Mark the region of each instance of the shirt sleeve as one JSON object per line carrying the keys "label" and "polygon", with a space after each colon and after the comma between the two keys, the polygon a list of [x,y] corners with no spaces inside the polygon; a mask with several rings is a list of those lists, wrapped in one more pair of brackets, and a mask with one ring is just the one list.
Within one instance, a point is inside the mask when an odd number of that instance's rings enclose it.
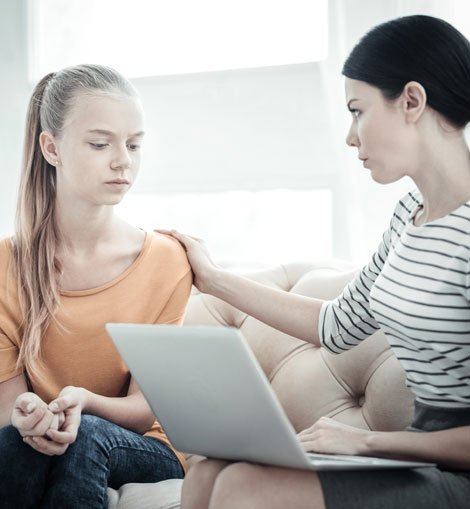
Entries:
{"label": "shirt sleeve", "polygon": [[381,328],[371,313],[369,301],[370,291],[387,258],[391,244],[391,237],[395,230],[393,217],[389,229],[385,231],[381,242],[371,260],[346,287],[340,296],[334,300],[324,302],[320,311],[318,331],[322,345],[334,353],[341,353],[355,346]]}
{"label": "shirt sleeve", "polygon": [[16,364],[18,356],[18,348],[4,332],[0,328],[0,383],[8,380],[22,373],[22,369],[17,369]]}
{"label": "shirt sleeve", "polygon": [[156,323],[161,324],[170,324],[181,325],[183,321],[187,304],[190,296],[192,285],[192,273],[189,269],[182,278],[178,282],[175,288],[162,311],[158,317]]}

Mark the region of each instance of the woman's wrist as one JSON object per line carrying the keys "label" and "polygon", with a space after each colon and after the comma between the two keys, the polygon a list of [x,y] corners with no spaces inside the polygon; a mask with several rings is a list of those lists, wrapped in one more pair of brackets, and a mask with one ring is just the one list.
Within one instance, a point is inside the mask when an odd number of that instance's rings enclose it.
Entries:
{"label": "woman's wrist", "polygon": [[365,439],[363,443],[363,451],[360,452],[361,455],[369,456],[380,455],[381,449],[380,445],[384,434],[384,432],[370,431],[365,435]]}
{"label": "woman's wrist", "polygon": [[226,285],[225,282],[227,273],[225,270],[218,267],[212,267],[208,269],[204,277],[204,282],[203,287],[201,291],[204,293],[208,293],[215,296],[219,296],[223,292]]}

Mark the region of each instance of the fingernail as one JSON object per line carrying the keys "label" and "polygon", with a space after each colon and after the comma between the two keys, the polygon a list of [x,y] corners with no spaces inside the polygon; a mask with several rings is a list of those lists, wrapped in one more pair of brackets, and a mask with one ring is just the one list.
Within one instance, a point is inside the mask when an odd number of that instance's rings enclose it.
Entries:
{"label": "fingernail", "polygon": [[58,406],[57,403],[51,403],[49,406],[50,410],[52,411],[56,411],[58,410]]}
{"label": "fingernail", "polygon": [[30,413],[31,412],[34,410],[35,406],[35,404],[33,403],[29,403],[27,406],[26,411]]}

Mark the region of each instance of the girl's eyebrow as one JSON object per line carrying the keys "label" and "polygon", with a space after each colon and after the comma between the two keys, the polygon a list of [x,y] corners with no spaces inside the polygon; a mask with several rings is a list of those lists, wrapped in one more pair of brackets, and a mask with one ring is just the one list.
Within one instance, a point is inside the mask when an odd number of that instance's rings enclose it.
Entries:
{"label": "girl's eyebrow", "polygon": [[356,101],[360,100],[356,98],[349,100],[347,104],[347,107],[350,111],[351,109],[351,103],[355,101]]}
{"label": "girl's eyebrow", "polygon": [[[93,130],[88,130],[87,133],[98,134],[109,136],[115,135],[114,134],[114,133],[110,131],[101,129],[91,129]],[[132,138],[141,137],[145,136],[144,135],[144,131],[140,131],[129,136]]]}

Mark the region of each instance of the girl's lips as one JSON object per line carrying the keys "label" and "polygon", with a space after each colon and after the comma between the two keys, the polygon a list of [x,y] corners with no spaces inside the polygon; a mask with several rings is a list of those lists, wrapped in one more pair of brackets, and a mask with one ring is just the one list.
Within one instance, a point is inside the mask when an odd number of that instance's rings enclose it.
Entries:
{"label": "girl's lips", "polygon": [[127,180],[123,179],[116,179],[105,183],[110,184],[129,184],[129,182]]}

